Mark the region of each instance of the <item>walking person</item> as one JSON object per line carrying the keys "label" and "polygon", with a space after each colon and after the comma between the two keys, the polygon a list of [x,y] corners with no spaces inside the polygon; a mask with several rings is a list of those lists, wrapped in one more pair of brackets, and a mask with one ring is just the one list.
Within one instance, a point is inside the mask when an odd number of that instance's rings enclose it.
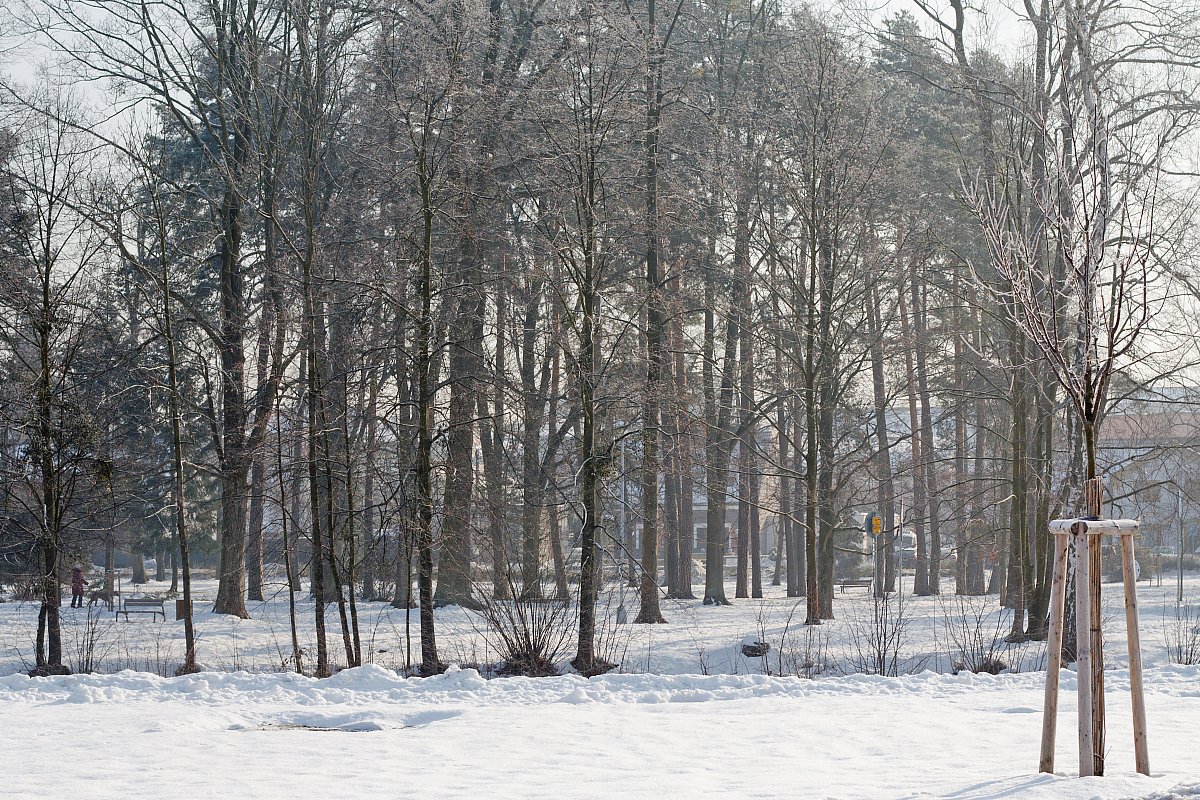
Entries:
{"label": "walking person", "polygon": [[84,589],[86,585],[83,575],[81,567],[77,565],[73,567],[71,581],[72,599],[71,608],[83,608]]}

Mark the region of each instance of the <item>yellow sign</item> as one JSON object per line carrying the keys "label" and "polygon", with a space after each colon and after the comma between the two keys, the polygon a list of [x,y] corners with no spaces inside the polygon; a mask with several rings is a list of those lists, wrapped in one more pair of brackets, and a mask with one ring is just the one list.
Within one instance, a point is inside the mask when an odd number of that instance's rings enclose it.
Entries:
{"label": "yellow sign", "polygon": [[872,534],[877,535],[881,533],[882,529],[882,518],[878,515],[873,515],[871,522],[871,530]]}

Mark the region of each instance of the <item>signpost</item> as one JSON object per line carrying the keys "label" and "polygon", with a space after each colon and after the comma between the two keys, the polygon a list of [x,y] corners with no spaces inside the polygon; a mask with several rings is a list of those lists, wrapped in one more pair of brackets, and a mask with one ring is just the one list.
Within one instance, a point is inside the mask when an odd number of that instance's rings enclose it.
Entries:
{"label": "signpost", "polygon": [[881,543],[882,523],[882,518],[878,513],[868,512],[864,525],[866,533],[872,537],[874,550],[874,570],[873,593],[876,598],[884,597],[884,581],[883,548]]}

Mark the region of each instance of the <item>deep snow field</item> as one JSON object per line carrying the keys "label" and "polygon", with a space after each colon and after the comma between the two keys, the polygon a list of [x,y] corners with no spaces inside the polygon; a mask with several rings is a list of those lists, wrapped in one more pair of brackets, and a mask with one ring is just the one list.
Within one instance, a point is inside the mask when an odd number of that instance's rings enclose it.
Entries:
{"label": "deep snow field", "polygon": [[[182,654],[182,623],[135,616],[130,623],[64,607],[64,658],[76,667],[90,637],[99,674],[33,679],[23,676],[32,652],[36,605],[0,603],[0,798],[221,798],[366,797],[425,798],[1038,798],[1091,799],[1200,797],[1200,667],[1171,665],[1165,644],[1175,627],[1175,584],[1168,575],[1162,585],[1140,584],[1152,777],[1138,776],[1133,766],[1120,585],[1106,584],[1108,776],[1076,779],[1075,672],[1063,672],[1056,776],[1037,774],[1045,645],[1032,642],[995,653],[1010,669],[1001,675],[949,674],[966,633],[989,641],[1008,627],[993,598],[904,598],[899,670],[899,678],[857,674],[874,604],[861,587],[835,594],[835,620],[813,629],[802,626],[803,608],[771,586],[767,598],[711,609],[694,602],[663,601],[667,626],[616,625],[614,608],[623,598],[631,619],[636,597],[616,589],[602,614],[606,651],[621,657],[621,672],[595,678],[487,679],[468,666],[428,679],[400,677],[407,659],[405,613],[380,602],[359,605],[364,651],[372,664],[319,681],[283,671],[290,648],[286,594],[250,607],[249,621],[212,615],[200,599],[216,593],[212,581],[197,584],[198,658],[211,673],[167,679]],[[472,612],[451,608],[438,610],[439,649],[446,662],[487,666],[498,658],[482,621]],[[312,667],[311,602],[298,603],[308,668]],[[739,649],[746,636],[772,644],[767,658],[745,658]],[[330,653],[340,653],[336,610],[330,610]],[[1200,576],[1192,574],[1184,589],[1188,601],[1200,600]],[[416,611],[412,611],[413,659],[418,655]]]}

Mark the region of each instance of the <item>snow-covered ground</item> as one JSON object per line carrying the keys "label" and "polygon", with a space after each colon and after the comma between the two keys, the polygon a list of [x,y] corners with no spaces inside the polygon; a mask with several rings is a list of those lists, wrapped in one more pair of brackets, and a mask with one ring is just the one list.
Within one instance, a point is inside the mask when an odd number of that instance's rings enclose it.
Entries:
{"label": "snow-covered ground", "polygon": [[[1166,644],[1174,625],[1175,586],[1168,578],[1163,585],[1140,584],[1152,778],[1133,771],[1120,586],[1106,585],[1109,734],[1108,776],[1078,780],[1075,741],[1074,672],[1064,672],[1056,777],[1036,773],[1045,645],[1031,642],[997,653],[1010,669],[1002,675],[949,674],[964,635],[1006,633],[1008,619],[995,609],[995,599],[904,598],[904,641],[899,654],[900,677],[854,674],[873,618],[873,602],[862,588],[835,595],[836,620],[813,629],[800,625],[804,610],[772,588],[766,597],[721,608],[664,600],[667,626],[615,625],[619,591],[605,607],[607,652],[621,656],[621,675],[486,680],[469,667],[428,679],[400,677],[408,657],[405,613],[380,602],[360,605],[364,650],[372,664],[319,681],[284,671],[290,647],[286,595],[252,606],[249,621],[212,615],[197,601],[200,660],[212,673],[165,679],[182,654],[182,623],[135,617],[130,623],[64,607],[66,659],[76,666],[90,637],[99,674],[30,680],[22,674],[32,654],[35,605],[0,603],[0,753],[5,755],[0,797],[331,797],[466,798],[766,797],[809,798],[1087,798],[1200,797],[1200,667],[1170,665]],[[472,612],[451,608],[437,611],[442,660],[486,666],[498,657],[485,625]],[[311,667],[313,606],[304,599],[299,606],[301,637]],[[773,644],[766,659],[742,657],[739,645],[747,635]],[[331,654],[341,651],[335,612],[330,613]],[[1193,602],[1200,596],[1200,576],[1191,575],[1184,590]],[[415,610],[411,622],[413,659],[419,651]],[[197,594],[211,597],[216,585],[201,581]]]}
{"label": "snow-covered ground", "polygon": [[1123,670],[1110,673],[1109,776],[1074,779],[1072,673],[1066,674],[1058,776],[1036,773],[1042,675],[919,675],[894,678],[851,676],[813,681],[756,675],[672,676],[630,675],[484,680],[472,669],[427,679],[405,679],[378,666],[366,666],[320,681],[289,674],[210,673],[172,680],[135,672],[39,679],[15,675],[0,679],[0,749],[7,765],[0,793],[7,798],[85,797],[248,798],[334,797],[457,798],[974,798],[1104,798],[1200,795],[1200,767],[1196,736],[1200,707],[1200,670],[1158,666],[1147,681],[1153,777],[1134,774],[1130,746],[1127,682]]}

